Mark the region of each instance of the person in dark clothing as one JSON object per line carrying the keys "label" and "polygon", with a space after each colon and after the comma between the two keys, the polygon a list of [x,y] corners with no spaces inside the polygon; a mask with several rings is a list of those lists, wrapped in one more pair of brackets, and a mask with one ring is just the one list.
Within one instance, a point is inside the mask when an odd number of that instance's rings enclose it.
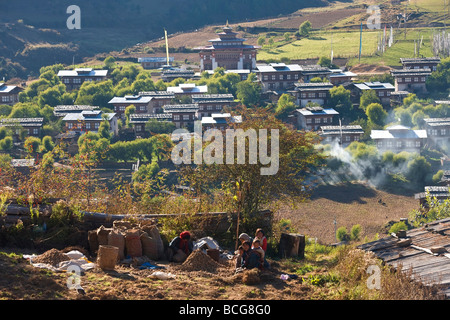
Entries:
{"label": "person in dark clothing", "polygon": [[190,240],[191,236],[188,231],[183,231],[169,243],[168,252],[168,260],[171,261],[181,262],[185,260],[190,254],[193,250],[193,244]]}
{"label": "person in dark clothing", "polygon": [[260,259],[260,255],[254,250],[252,250],[252,243],[247,241],[243,243],[243,245],[244,253],[242,259],[243,260],[242,264],[242,268],[247,269],[260,268],[261,264]]}

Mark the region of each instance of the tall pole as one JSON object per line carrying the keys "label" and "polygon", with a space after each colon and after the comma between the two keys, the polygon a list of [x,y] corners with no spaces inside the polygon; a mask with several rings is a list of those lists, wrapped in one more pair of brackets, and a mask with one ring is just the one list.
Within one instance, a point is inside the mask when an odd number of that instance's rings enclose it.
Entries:
{"label": "tall pole", "polygon": [[359,62],[361,61],[362,45],[362,33],[363,27],[362,22],[361,20],[360,36],[360,41],[359,56]]}
{"label": "tall pole", "polygon": [[168,41],[167,32],[164,28],[165,36],[166,52],[167,59],[167,63],[168,67],[170,65],[169,58],[169,52]]}

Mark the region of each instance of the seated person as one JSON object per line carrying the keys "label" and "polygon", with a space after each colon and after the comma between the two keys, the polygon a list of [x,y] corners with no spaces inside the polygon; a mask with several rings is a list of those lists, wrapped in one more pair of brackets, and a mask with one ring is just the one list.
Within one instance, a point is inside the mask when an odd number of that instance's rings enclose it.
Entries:
{"label": "seated person", "polygon": [[252,250],[251,246],[251,242],[247,241],[242,244],[244,250],[242,266],[243,269],[247,269],[260,268],[261,263],[260,262],[260,255],[254,250]]}
{"label": "seated person", "polygon": [[191,236],[188,231],[183,231],[169,243],[168,252],[168,257],[167,257],[169,261],[182,262],[188,257],[193,250],[193,244],[190,240]]}
{"label": "seated person", "polygon": [[262,249],[266,252],[267,250],[267,238],[265,236],[263,229],[259,228],[256,231],[255,239],[259,239],[260,241],[260,245]]}
{"label": "seated person", "polygon": [[260,244],[260,240],[256,239],[253,241],[252,248],[253,250],[257,252],[260,256],[261,263],[263,263],[265,256],[265,251],[261,248]]}

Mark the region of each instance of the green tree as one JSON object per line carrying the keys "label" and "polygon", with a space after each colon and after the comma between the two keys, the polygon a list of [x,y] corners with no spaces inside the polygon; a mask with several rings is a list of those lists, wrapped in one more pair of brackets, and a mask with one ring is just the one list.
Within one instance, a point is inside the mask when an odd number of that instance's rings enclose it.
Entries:
{"label": "green tree", "polygon": [[286,118],[290,112],[294,111],[297,108],[294,97],[289,94],[285,94],[287,93],[281,95],[277,103],[277,106],[275,112],[277,117],[280,119]]}
{"label": "green tree", "polygon": [[108,121],[106,120],[102,120],[99,126],[98,133],[99,137],[102,138],[109,140],[111,139],[110,125]]}
{"label": "green tree", "polygon": [[425,123],[424,119],[426,118],[425,113],[421,110],[419,110],[415,112],[412,117],[412,121],[414,125],[421,129],[424,127]]}
{"label": "green tree", "polygon": [[52,87],[47,89],[39,94],[38,99],[39,106],[44,107],[42,106],[48,105],[52,107],[54,107],[61,104],[62,96],[64,94],[65,90],[65,85],[60,85],[62,86]]}
{"label": "green tree", "polygon": [[319,58],[318,64],[323,67],[331,68],[332,65],[331,60],[330,58],[323,56]]}
{"label": "green tree", "polygon": [[265,43],[266,42],[266,38],[263,36],[259,36],[257,41],[258,45],[262,47]]}
{"label": "green tree", "polygon": [[82,105],[90,105],[104,107],[109,107],[108,102],[113,98],[114,94],[113,85],[111,79],[106,81],[94,82],[84,82],[79,89],[77,98],[75,103]]}
{"label": "green tree", "polygon": [[299,30],[300,35],[304,37],[308,37],[312,29],[312,25],[310,21],[308,20],[307,20],[300,25]]}
{"label": "green tree", "polygon": [[272,49],[275,42],[275,37],[273,36],[268,39],[268,44],[270,48],[271,49]]}
{"label": "green tree", "polygon": [[351,99],[351,92],[342,86],[337,86],[330,89],[329,95],[330,93],[330,98],[328,102],[329,107],[334,109],[339,112],[340,116],[344,118],[349,122],[357,119],[357,113],[353,109],[353,105]]}
{"label": "green tree", "polygon": [[104,64],[107,69],[111,70],[115,67],[116,59],[114,57],[110,56],[109,56],[104,59]]}
{"label": "green tree", "polygon": [[45,152],[49,152],[53,150],[55,146],[55,145],[51,137],[49,136],[45,136],[42,140],[42,151]]}
{"label": "green tree", "polygon": [[13,147],[13,140],[11,136],[7,136],[2,139],[0,139],[0,150],[7,151],[12,149]]}
{"label": "green tree", "polygon": [[431,171],[431,165],[424,156],[418,156],[408,162],[407,169],[406,178],[413,183],[419,186],[424,186],[427,182],[427,177]]}
{"label": "green tree", "polygon": [[41,140],[40,139],[36,137],[31,136],[25,139],[24,147],[27,152],[27,153],[32,154],[37,153],[41,144]]}
{"label": "green tree", "polygon": [[176,128],[175,124],[173,122],[167,121],[159,121],[155,119],[150,119],[145,125],[145,130],[151,133],[152,134],[169,134],[173,132]]}
{"label": "green tree", "polygon": [[285,41],[288,42],[289,41],[291,37],[291,33],[289,32],[285,32],[283,36],[284,36]]}
{"label": "green tree", "polygon": [[261,88],[258,83],[253,81],[255,78],[254,74],[251,74],[247,80],[239,82],[236,86],[237,90],[236,91],[237,98],[240,100],[243,105],[248,106],[254,106],[260,103],[261,95]]}
{"label": "green tree", "polygon": [[360,108],[365,111],[370,104],[375,103],[381,104],[381,101],[377,95],[375,90],[365,90],[362,94],[360,98]]}
{"label": "green tree", "polygon": [[402,108],[397,108],[395,111],[396,118],[399,119],[401,125],[407,126],[408,127],[412,127],[413,123],[413,121],[410,113],[406,110]]}
{"label": "green tree", "polygon": [[131,115],[136,113],[136,107],[134,105],[131,105],[127,106],[124,112],[126,119],[126,126],[129,128],[131,128],[130,117]]}
{"label": "green tree", "polygon": [[378,127],[383,127],[385,123],[385,121],[388,115],[386,111],[383,108],[381,104],[377,103],[373,103],[369,105],[368,105],[366,109],[366,113],[369,123],[370,123]]}
{"label": "green tree", "polygon": [[430,92],[438,93],[442,93],[447,98],[450,93],[450,57],[441,60],[435,71],[434,70],[429,78],[428,76],[426,84],[427,88]]}

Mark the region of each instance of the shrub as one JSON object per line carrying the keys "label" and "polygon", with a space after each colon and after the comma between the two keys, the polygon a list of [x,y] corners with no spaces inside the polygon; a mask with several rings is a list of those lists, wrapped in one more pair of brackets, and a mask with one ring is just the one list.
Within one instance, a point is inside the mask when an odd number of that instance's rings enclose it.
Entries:
{"label": "shrub", "polygon": [[390,230],[389,228],[389,233],[396,233],[401,230],[408,230],[408,228],[404,221],[400,222],[398,222],[391,226]]}
{"label": "shrub", "polygon": [[350,240],[350,235],[348,233],[346,228],[345,227],[341,227],[337,229],[336,233],[336,237],[338,241],[346,241]]}
{"label": "shrub", "polygon": [[355,241],[359,240],[361,232],[361,225],[357,224],[358,225],[353,225],[350,231],[350,239]]}

